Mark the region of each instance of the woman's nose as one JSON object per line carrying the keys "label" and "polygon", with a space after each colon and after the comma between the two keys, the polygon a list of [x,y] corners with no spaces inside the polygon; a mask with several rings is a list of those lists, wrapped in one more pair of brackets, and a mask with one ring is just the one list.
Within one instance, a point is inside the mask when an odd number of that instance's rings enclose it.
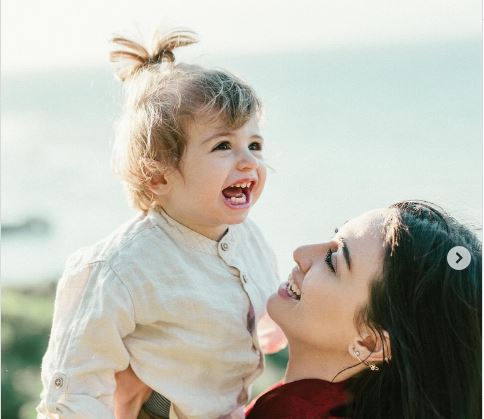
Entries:
{"label": "woman's nose", "polygon": [[310,252],[309,251],[311,247],[310,245],[305,245],[307,246],[301,246],[294,250],[293,254],[293,258],[299,267],[299,269],[304,275],[310,268],[312,263],[310,258],[309,256]]}
{"label": "woman's nose", "polygon": [[332,247],[334,243],[331,241],[325,243],[309,245],[301,246],[294,250],[293,255],[294,260],[298,264],[300,271],[304,274],[308,272],[314,262],[319,260],[323,260],[327,253],[328,249]]}

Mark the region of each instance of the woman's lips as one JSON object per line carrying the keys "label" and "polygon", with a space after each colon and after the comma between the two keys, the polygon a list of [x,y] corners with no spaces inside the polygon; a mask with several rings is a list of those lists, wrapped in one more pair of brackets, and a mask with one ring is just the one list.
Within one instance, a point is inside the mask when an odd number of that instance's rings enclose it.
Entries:
{"label": "woman's lips", "polygon": [[286,300],[296,302],[300,301],[297,298],[293,297],[290,295],[288,290],[289,282],[285,282],[281,284],[277,292],[279,296]]}
{"label": "woman's lips", "polygon": [[281,296],[283,299],[292,300],[287,291],[288,282],[285,282],[280,285],[277,292],[279,296]]}

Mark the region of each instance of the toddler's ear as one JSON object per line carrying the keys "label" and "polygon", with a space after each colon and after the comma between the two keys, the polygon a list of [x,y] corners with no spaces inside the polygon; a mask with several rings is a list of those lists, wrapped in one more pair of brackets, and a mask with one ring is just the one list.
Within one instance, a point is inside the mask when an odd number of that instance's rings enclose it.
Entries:
{"label": "toddler's ear", "polygon": [[155,195],[159,197],[165,196],[169,192],[171,188],[171,183],[167,181],[167,176],[164,174],[158,174],[153,176],[147,186],[151,192]]}

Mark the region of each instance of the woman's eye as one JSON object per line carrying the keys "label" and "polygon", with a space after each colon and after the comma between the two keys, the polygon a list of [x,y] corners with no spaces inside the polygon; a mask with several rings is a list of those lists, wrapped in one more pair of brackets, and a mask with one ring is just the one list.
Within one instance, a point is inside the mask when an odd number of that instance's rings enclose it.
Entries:
{"label": "woman's eye", "polygon": [[258,142],[254,142],[249,145],[249,149],[255,151],[261,151],[262,149],[262,144]]}
{"label": "woman's eye", "polygon": [[225,141],[226,142],[222,142],[215,146],[215,149],[214,147],[213,151],[218,150],[230,150],[230,143]]}
{"label": "woman's eye", "polygon": [[327,253],[325,258],[325,262],[329,268],[333,273],[335,273],[335,269],[332,260],[332,256],[333,252],[330,248]]}

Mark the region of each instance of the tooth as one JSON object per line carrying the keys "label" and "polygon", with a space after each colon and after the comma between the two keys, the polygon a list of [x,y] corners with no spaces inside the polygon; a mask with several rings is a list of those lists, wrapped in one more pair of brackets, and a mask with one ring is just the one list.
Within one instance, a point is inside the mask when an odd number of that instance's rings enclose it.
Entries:
{"label": "tooth", "polygon": [[290,296],[291,297],[296,299],[298,298],[295,298],[300,296],[295,292],[291,286],[288,286],[287,289],[288,289],[288,293]]}
{"label": "tooth", "polygon": [[238,198],[232,197],[230,199],[232,203],[236,203],[236,199]]}
{"label": "tooth", "polygon": [[243,183],[241,186],[243,187],[241,188],[246,188],[247,187],[247,183]]}
{"label": "tooth", "polygon": [[240,187],[240,184],[237,184],[234,186],[239,187]]}
{"label": "tooth", "polygon": [[298,286],[292,277],[291,277],[288,282],[291,290],[295,295],[300,296],[301,294],[301,292]]}

